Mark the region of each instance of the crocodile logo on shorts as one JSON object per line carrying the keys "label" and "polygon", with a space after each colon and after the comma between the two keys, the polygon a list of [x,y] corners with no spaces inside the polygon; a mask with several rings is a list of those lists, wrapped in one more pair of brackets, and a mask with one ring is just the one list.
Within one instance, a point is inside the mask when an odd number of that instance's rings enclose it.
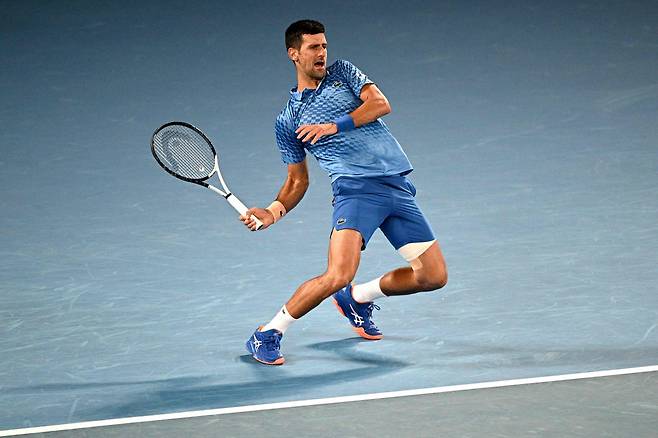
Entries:
{"label": "crocodile logo on shorts", "polygon": [[344,218],[339,218],[336,223],[338,224],[336,225],[341,225],[345,223],[346,223],[347,220]]}

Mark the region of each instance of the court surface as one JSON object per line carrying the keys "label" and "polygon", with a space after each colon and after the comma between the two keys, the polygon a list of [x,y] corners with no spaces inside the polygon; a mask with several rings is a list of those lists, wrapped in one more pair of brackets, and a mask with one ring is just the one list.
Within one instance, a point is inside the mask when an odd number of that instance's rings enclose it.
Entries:
{"label": "court surface", "polygon": [[[0,33],[0,431],[134,417],[172,414],[653,366],[658,365],[658,21],[656,2],[377,2],[320,2],[190,2],[183,8],[175,2],[1,2]],[[290,328],[282,342],[287,365],[267,368],[251,361],[243,343],[258,325],[268,321],[301,282],[324,271],[331,216],[329,180],[311,161],[311,187],[297,209],[264,233],[247,233],[228,204],[210,192],[167,176],[150,156],[149,139],[156,127],[169,120],[185,120],[202,128],[217,145],[228,185],[247,205],[269,205],[286,176],[272,133],[275,118],[295,83],[293,69],[285,55],[282,32],[290,22],[309,16],[326,24],[330,60],[348,59],[365,71],[387,96],[394,111],[384,119],[411,159],[418,202],[434,227],[449,266],[449,285],[440,292],[382,300],[374,318],[386,337],[377,343],[357,339],[329,301]],[[654,436],[658,426],[658,388],[655,370],[634,374],[265,410],[47,433],[52,436],[250,436],[263,429],[321,436]],[[378,231],[365,252],[356,282],[367,281],[403,263]]]}

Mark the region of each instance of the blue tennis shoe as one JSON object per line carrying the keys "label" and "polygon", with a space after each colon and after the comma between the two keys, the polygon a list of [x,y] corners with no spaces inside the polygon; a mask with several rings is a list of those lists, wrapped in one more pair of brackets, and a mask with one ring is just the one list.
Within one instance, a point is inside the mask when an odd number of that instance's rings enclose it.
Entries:
{"label": "blue tennis shoe", "polygon": [[273,329],[264,332],[260,332],[261,326],[253,334],[246,343],[246,348],[256,361],[269,365],[281,365],[286,361],[280,352],[280,341],[283,335],[280,331]]}
{"label": "blue tennis shoe", "polygon": [[382,333],[371,319],[373,309],[381,309],[372,302],[363,303],[359,303],[354,300],[351,293],[353,285],[349,285],[337,292],[333,294],[334,303],[340,313],[348,319],[354,331],[363,338],[370,340],[378,340],[383,338]]}

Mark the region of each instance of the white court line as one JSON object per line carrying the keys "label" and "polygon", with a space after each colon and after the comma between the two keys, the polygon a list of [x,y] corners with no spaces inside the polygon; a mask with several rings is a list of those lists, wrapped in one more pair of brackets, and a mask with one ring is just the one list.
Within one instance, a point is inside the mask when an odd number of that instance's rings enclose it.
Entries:
{"label": "white court line", "polygon": [[466,391],[478,389],[486,389],[543,383],[578,380],[584,379],[654,372],[658,371],[658,365],[610,370],[518,379],[418,389],[328,398],[273,403],[206,410],[144,416],[113,419],[56,425],[0,431],[0,437],[14,436],[41,433],[131,424],[154,422],[160,421],[250,412],[343,403],[403,397]]}

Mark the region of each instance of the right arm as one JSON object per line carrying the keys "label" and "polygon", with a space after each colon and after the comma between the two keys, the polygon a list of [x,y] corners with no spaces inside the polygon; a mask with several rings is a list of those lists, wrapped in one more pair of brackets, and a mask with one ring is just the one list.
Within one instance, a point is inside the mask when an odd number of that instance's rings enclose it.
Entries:
{"label": "right arm", "polygon": [[[276,198],[283,205],[287,212],[290,212],[302,199],[309,185],[308,171],[306,161],[304,160],[298,163],[288,164],[288,172],[287,177]],[[264,230],[275,222],[274,215],[269,209],[255,208],[248,209],[244,216],[240,216],[240,220],[252,231],[255,231],[256,226],[255,222],[251,217],[252,215],[258,218],[264,225],[258,230]]]}
{"label": "right arm", "polygon": [[302,199],[309,185],[308,169],[307,168],[306,160],[302,161],[303,162],[292,164],[288,164],[288,173],[287,178],[277,196],[276,199],[283,204],[287,212],[291,211]]}

